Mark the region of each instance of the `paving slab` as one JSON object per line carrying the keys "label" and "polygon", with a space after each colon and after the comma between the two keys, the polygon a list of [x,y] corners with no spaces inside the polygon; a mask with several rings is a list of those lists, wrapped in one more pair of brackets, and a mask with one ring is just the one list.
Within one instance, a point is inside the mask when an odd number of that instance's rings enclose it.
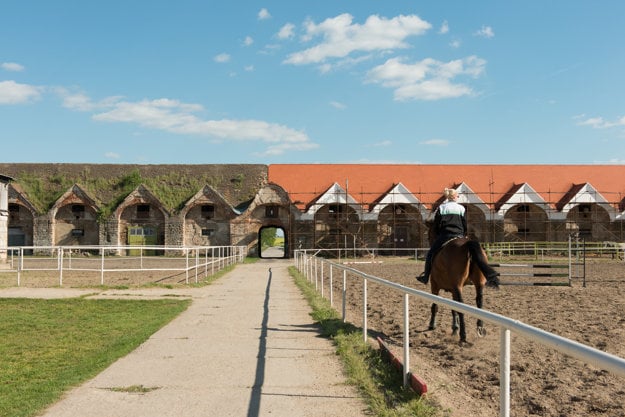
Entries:
{"label": "paving slab", "polygon": [[[117,361],[93,379],[72,390],[44,413],[44,417],[77,417],[232,416],[313,417],[333,416],[356,417],[370,415],[364,402],[355,388],[347,384],[340,362],[330,341],[321,337],[309,314],[310,308],[286,271],[292,261],[275,259],[240,265],[211,285],[181,292],[194,299],[188,309],[131,353]],[[141,297],[142,290],[134,294],[124,289],[118,296]],[[92,297],[111,297],[115,294],[108,291]],[[130,392],[129,387],[143,387],[143,392]]]}

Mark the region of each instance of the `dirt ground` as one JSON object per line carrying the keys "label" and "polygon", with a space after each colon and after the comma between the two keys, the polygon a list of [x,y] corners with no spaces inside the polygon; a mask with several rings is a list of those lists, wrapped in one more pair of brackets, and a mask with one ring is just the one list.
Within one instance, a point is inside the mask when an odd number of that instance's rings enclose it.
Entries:
{"label": "dirt ground", "polygon": [[[621,357],[625,357],[625,262],[604,260],[587,261],[585,288],[580,277],[573,280],[572,286],[502,286],[500,290],[485,289],[483,308]],[[487,335],[481,338],[477,336],[475,319],[466,316],[468,345],[460,346],[457,336],[451,336],[451,311],[442,305],[439,310],[437,330],[427,331],[430,305],[411,296],[410,319],[411,370],[422,377],[428,385],[428,396],[452,416],[481,417],[499,415],[499,329],[487,323]],[[594,368],[554,350],[512,334],[511,339],[511,416],[625,416],[625,380],[606,371]],[[398,356],[402,355],[403,298],[399,293],[389,288],[370,282],[368,286],[368,327],[370,331],[380,332]],[[411,287],[429,291],[429,287],[416,281],[415,276],[422,271],[422,263],[411,260],[380,260],[375,263],[359,263],[350,266],[363,272]],[[357,325],[362,325],[362,285],[359,280],[348,278],[347,319]],[[464,288],[464,301],[475,306],[475,292],[473,286]],[[340,311],[340,289],[343,279],[335,280],[335,305]],[[519,282],[519,278],[503,276],[502,282]],[[324,281],[329,288],[329,275],[326,270]],[[562,283],[567,278],[555,278]]]}
{"label": "dirt ground", "polygon": [[[588,260],[586,267],[586,288],[579,277],[573,280],[572,286],[502,286],[500,290],[485,289],[484,308],[613,354],[625,359],[625,262],[621,260]],[[499,329],[487,323],[487,336],[480,338],[475,330],[475,319],[467,317],[468,344],[460,346],[457,336],[451,336],[451,312],[441,305],[438,317],[439,327],[433,331],[427,331],[430,304],[411,296],[410,319],[411,371],[422,377],[428,385],[428,397],[443,408],[449,416],[484,417],[499,415]],[[625,380],[608,372],[594,368],[552,349],[511,334],[511,416],[625,416]],[[401,357],[402,353],[403,299],[400,293],[371,282],[368,286],[368,327],[370,331],[381,334],[392,350]],[[351,264],[352,268],[417,289],[430,290],[414,278],[422,271],[423,263],[408,259],[380,258],[374,262]],[[174,286],[185,285],[186,272],[175,271],[127,272],[106,272],[104,279],[106,286],[132,286],[153,282]],[[347,319],[358,326],[362,325],[362,282],[350,276],[347,281]],[[21,287],[59,287],[59,271],[28,271],[21,274]],[[87,287],[100,285],[100,272],[63,271],[63,287]],[[16,272],[0,271],[0,287],[16,286]],[[341,279],[334,273],[334,306],[340,311]],[[475,306],[474,287],[466,287],[464,293],[465,302]],[[325,296],[329,293],[329,270],[324,271]],[[502,282],[520,282],[525,278],[502,276]],[[126,259],[121,263],[126,267],[132,266],[132,260]],[[189,280],[194,283],[195,275],[190,274]],[[567,279],[557,278],[561,283]]]}

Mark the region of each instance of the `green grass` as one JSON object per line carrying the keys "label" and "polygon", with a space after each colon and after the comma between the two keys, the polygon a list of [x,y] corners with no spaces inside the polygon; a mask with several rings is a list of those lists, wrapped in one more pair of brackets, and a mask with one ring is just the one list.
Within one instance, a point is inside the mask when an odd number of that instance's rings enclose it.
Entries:
{"label": "green grass", "polygon": [[363,330],[348,323],[343,323],[338,312],[331,307],[328,301],[320,296],[315,289],[295,267],[290,267],[289,271],[312,308],[311,316],[321,327],[322,335],[332,339],[342,360],[350,382],[357,387],[367,402],[374,415],[381,417],[431,417],[444,415],[443,411],[428,403],[427,399],[421,398],[410,389],[403,388],[403,376],[383,358],[381,352],[363,341]]}
{"label": "green grass", "polygon": [[54,300],[28,299],[0,299],[0,412],[1,417],[34,416],[58,399],[68,389],[96,375],[117,359],[132,351],[152,334],[188,307],[190,300],[89,300],[81,298]]}

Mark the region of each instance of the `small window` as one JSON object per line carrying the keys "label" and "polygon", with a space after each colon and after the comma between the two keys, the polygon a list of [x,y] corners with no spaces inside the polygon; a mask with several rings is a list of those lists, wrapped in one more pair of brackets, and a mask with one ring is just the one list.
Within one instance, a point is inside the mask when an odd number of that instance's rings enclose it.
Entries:
{"label": "small window", "polygon": [[404,214],[406,213],[406,209],[405,205],[401,204],[397,204],[396,206],[395,204],[395,214],[398,215]]}
{"label": "small window", "polygon": [[270,218],[277,218],[278,216],[278,207],[276,206],[266,206],[265,211],[265,217]]}
{"label": "small window", "polygon": [[20,206],[17,204],[10,204],[8,205],[9,217],[10,221],[14,221],[15,222],[20,220]]}
{"label": "small window", "polygon": [[142,204],[137,206],[137,218],[149,218],[150,214],[150,206],[146,204]]}
{"label": "small window", "polygon": [[529,205],[525,204],[524,204],[517,206],[517,212],[522,212],[526,213],[530,212],[530,208]]}
{"label": "small window", "polygon": [[203,236],[210,237],[214,235],[215,230],[213,229],[202,229],[201,234]]}
{"label": "small window", "polygon": [[73,229],[71,232],[71,236],[74,237],[83,237],[84,235],[84,229]]}
{"label": "small window", "polygon": [[85,210],[85,206],[80,204],[76,204],[72,205],[71,210],[76,220],[78,220],[84,217]]}
{"label": "small window", "polygon": [[343,206],[338,204],[333,204],[328,206],[328,209],[331,214],[339,214],[343,212]]}
{"label": "small window", "polygon": [[206,204],[208,205],[202,205],[201,207],[201,211],[202,217],[203,217],[207,219],[213,219],[215,215],[215,209],[214,205],[210,204]]}
{"label": "small window", "polygon": [[579,207],[579,211],[582,213],[591,213],[591,205],[589,204],[580,204]]}

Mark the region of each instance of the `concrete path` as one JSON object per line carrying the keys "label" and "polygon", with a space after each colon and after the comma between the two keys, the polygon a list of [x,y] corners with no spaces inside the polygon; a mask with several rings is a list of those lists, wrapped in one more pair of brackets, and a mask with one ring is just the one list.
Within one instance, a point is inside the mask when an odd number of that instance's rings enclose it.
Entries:
{"label": "concrete path", "polygon": [[[130,354],[116,362],[96,377],[70,392],[59,402],[47,410],[45,417],[89,417],[238,416],[257,417],[338,416],[351,417],[369,415],[363,402],[354,388],[348,386],[331,342],[320,337],[309,315],[310,309],[286,270],[291,263],[287,260],[262,260],[258,263],[241,265],[211,285],[198,289],[182,290],[180,295],[189,294],[194,301],[187,310]],[[144,290],[140,295],[125,289],[122,294],[109,291],[93,296],[97,297],[142,296],[155,296],[154,290]],[[143,386],[143,393],[130,392],[129,387]],[[161,295],[173,294],[171,289]]]}

